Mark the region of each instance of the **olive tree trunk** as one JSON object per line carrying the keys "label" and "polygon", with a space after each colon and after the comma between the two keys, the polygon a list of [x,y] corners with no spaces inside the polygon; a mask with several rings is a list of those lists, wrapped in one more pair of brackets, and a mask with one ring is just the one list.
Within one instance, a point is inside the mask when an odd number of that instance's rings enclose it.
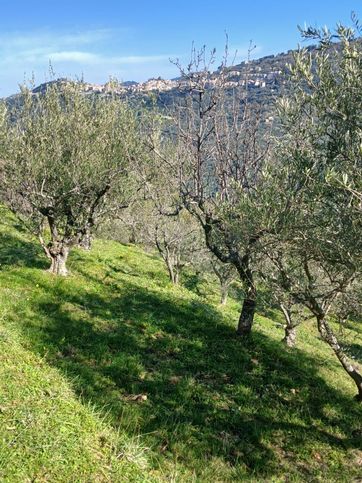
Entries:
{"label": "olive tree trunk", "polygon": [[175,285],[177,285],[179,282],[179,272],[177,268],[177,266],[176,268],[168,258],[166,261],[166,263],[169,275],[170,281]]}
{"label": "olive tree trunk", "polygon": [[256,299],[252,297],[248,297],[244,299],[242,308],[238,323],[237,334],[242,336],[250,334],[252,329],[256,307]]}
{"label": "olive tree trunk", "polygon": [[282,341],[286,344],[287,347],[294,347],[296,342],[296,327],[297,325],[292,321],[292,317],[291,310],[282,303],[280,303],[280,307],[283,313],[286,323],[284,327],[285,335]]}
{"label": "olive tree trunk", "polygon": [[285,333],[285,335],[282,341],[286,346],[291,348],[295,346],[296,342],[296,336],[297,336],[296,332],[296,328],[295,326],[286,324],[285,329],[284,327]]}
{"label": "olive tree trunk", "polygon": [[79,247],[84,249],[85,250],[90,250],[92,245],[92,241],[91,230],[88,226],[84,231],[83,235],[82,235],[79,243]]}
{"label": "olive tree trunk", "polygon": [[57,229],[53,220],[52,219],[49,223],[51,234],[51,241],[47,244],[42,235],[43,223],[38,234],[40,243],[48,259],[50,260],[51,264],[48,270],[51,273],[55,275],[66,276],[68,275],[68,271],[66,265],[68,257],[72,244],[66,242],[58,237]]}
{"label": "olive tree trunk", "polygon": [[65,245],[54,247],[49,247],[49,257],[51,261],[51,265],[48,271],[55,275],[66,276],[68,275],[68,271],[66,265],[69,253],[69,248]]}
{"label": "olive tree trunk", "polygon": [[331,347],[341,364],[344,369],[354,382],[357,387],[358,393],[356,396],[357,400],[362,402],[362,375],[357,366],[353,364],[350,360],[346,355],[340,345],[333,331],[329,325],[325,317],[321,315],[322,316],[317,317],[318,330],[323,340]]}
{"label": "olive tree trunk", "polygon": [[250,262],[250,246],[260,238],[255,236],[249,243],[249,247],[241,258],[238,253],[230,254],[231,251],[229,247],[229,254],[226,256],[217,244],[213,243],[212,236],[212,230],[213,224],[208,217],[205,223],[203,223],[203,227],[205,235],[206,245],[215,256],[223,263],[229,263],[234,266],[238,273],[244,289],[245,294],[236,332],[240,336],[248,336],[251,332],[255,314],[257,297],[257,290]]}
{"label": "olive tree trunk", "polygon": [[237,330],[237,334],[242,336],[246,336],[250,334],[252,329],[256,307],[257,290],[255,285],[254,280],[253,274],[249,266],[249,260],[247,260],[247,266],[241,270],[239,272],[244,287],[245,293],[245,297],[243,303],[242,308],[239,319]]}

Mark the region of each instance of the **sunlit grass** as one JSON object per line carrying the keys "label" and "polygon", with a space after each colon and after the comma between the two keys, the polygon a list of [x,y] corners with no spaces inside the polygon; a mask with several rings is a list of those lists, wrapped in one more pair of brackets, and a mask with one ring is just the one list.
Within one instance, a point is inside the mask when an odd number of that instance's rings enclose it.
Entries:
{"label": "sunlit grass", "polygon": [[[169,283],[164,267],[157,257],[138,248],[97,240],[91,252],[75,250],[70,259],[71,277],[60,280],[45,272],[46,262],[35,241],[13,226],[15,222],[6,215],[1,249],[0,296],[1,323],[5,334],[11,333],[7,360],[13,368],[11,392],[1,385],[0,396],[8,408],[0,418],[11,418],[13,430],[6,430],[8,423],[0,424],[1,457],[0,468],[10,481],[23,481],[44,470],[50,472],[49,481],[73,481],[68,475],[76,475],[79,481],[102,481],[100,475],[111,481],[145,481],[149,479],[173,481],[351,481],[361,473],[360,439],[361,407],[353,400],[354,388],[326,346],[318,337],[312,321],[299,329],[297,348],[288,351],[281,343],[283,332],[276,320],[258,314],[253,335],[248,341],[237,338],[235,332],[239,302],[232,299],[222,311],[218,304],[217,287],[205,280],[174,287]],[[25,406],[30,419],[25,433],[15,408],[19,404]],[[357,355],[361,336],[351,327],[343,337],[351,342]],[[113,442],[99,449],[99,437],[105,430]],[[53,466],[50,455],[55,447],[57,461]],[[56,415],[53,423],[44,416],[50,413]],[[12,434],[20,446],[9,444]],[[59,435],[59,425],[68,429]],[[47,397],[48,386],[55,387]],[[24,371],[34,375],[23,378]]]}

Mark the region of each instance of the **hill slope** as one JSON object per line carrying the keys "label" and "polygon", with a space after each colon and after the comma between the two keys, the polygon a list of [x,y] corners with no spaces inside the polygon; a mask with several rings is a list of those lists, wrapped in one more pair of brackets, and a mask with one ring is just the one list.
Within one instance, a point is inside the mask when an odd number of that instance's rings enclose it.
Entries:
{"label": "hill slope", "polygon": [[[133,456],[131,438],[123,440],[103,422],[89,405],[85,405],[78,401],[67,380],[62,377],[57,370],[50,368],[44,360],[24,348],[15,335],[0,324],[0,437],[0,480],[4,482],[47,481],[77,481],[120,481],[125,478],[129,481],[147,481],[144,461]],[[138,451],[136,441],[134,449]]]}
{"label": "hill slope", "polygon": [[[293,62],[293,50],[275,55],[271,55],[247,62],[243,62],[228,68],[227,79],[227,84],[228,89],[243,88],[247,83],[248,89],[248,96],[251,101],[261,105],[266,117],[272,113],[274,100],[288,88],[286,80],[286,66]],[[104,84],[95,84],[84,82],[84,92],[89,95],[104,95],[111,91],[117,93],[120,97],[128,99],[137,106],[141,105],[154,104],[155,98],[160,109],[174,104],[185,89],[185,82],[180,78],[170,80],[159,77],[150,79],[140,83],[128,81],[115,85],[108,82]],[[59,78],[37,85],[33,90],[34,94],[44,93],[48,86],[54,83],[60,84],[68,82],[66,78]],[[22,95],[18,93],[4,99],[8,105],[22,105]],[[209,74],[209,87],[211,88],[220,75],[221,70],[217,69]],[[314,50],[313,45],[310,50]]]}
{"label": "hill slope", "polygon": [[[287,351],[280,342],[282,331],[277,324],[279,314],[270,313],[258,316],[252,338],[248,341],[239,340],[234,333],[238,302],[232,300],[222,312],[217,305],[216,286],[188,275],[178,289],[170,285],[160,259],[136,247],[98,240],[91,252],[74,251],[68,264],[72,274],[68,279],[58,279],[45,272],[46,262],[38,246],[7,212],[3,210],[0,231],[0,319],[1,323],[0,444],[0,479],[7,481],[138,481],[356,481],[361,474],[361,406],[352,400],[354,389],[326,346],[317,337],[312,324],[307,324],[300,331],[298,346],[294,351]],[[356,324],[346,331],[345,342],[359,355],[361,335]]]}

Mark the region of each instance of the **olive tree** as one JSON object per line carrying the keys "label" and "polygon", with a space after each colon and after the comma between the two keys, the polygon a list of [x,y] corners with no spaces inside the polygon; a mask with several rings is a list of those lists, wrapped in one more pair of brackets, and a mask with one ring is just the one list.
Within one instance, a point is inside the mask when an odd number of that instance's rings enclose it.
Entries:
{"label": "olive tree", "polygon": [[179,99],[171,115],[173,122],[167,134],[174,148],[173,156],[159,153],[164,165],[178,181],[182,206],[199,222],[204,234],[207,247],[221,262],[234,266],[243,285],[245,295],[239,320],[237,333],[241,335],[250,334],[256,307],[257,288],[254,276],[254,261],[258,248],[258,244],[266,227],[253,214],[254,203],[259,204],[263,175],[263,171],[268,145],[260,139],[260,112],[255,106],[251,106],[248,100],[247,88],[241,86],[233,87],[228,84],[226,57],[216,73],[210,73],[215,60],[215,51],[208,56],[203,48],[199,53],[195,49],[190,63],[185,69],[177,62],[181,74]]}
{"label": "olive tree", "polygon": [[3,175],[3,197],[13,210],[23,217],[38,236],[46,255],[51,261],[50,271],[55,274],[67,275],[66,263],[70,249],[89,238],[92,230],[99,221],[127,204],[134,191],[134,181],[131,166],[140,159],[140,143],[137,137],[137,119],[129,107],[111,93],[104,96],[85,95],[82,82],[64,81],[49,84],[43,93],[35,93],[26,86],[21,88],[21,104],[7,111],[2,156],[4,160]]}
{"label": "olive tree", "polygon": [[[284,320],[283,328],[285,333],[282,341],[287,347],[291,348],[295,346],[297,338],[297,327],[302,323],[310,318],[310,314],[305,310],[304,306],[297,301],[283,286],[279,277],[279,267],[275,265],[274,261],[271,255],[272,251],[272,247],[268,243],[272,237],[265,238],[266,246],[265,244],[266,255],[263,260],[263,264],[259,274],[267,288],[266,297],[263,298],[266,305],[279,308]],[[280,248],[279,244],[274,244]],[[269,261],[271,257],[272,262]]]}
{"label": "olive tree", "polygon": [[358,390],[358,398],[362,399],[362,374],[357,364],[348,357],[339,341],[331,323],[336,312],[336,303],[343,294],[350,289],[357,275],[355,268],[351,265],[345,264],[336,258],[328,260],[328,256],[321,245],[316,246],[314,239],[303,238],[306,234],[303,228],[295,228],[295,238],[288,236],[282,241],[279,235],[273,250],[269,244],[267,253],[274,266],[274,274],[273,283],[282,288],[291,302],[292,307],[299,308],[297,315],[300,319],[305,318],[304,309],[308,309],[309,313],[315,318],[320,336],[331,348],[339,360],[342,366],[355,383]]}
{"label": "olive tree", "polygon": [[319,41],[318,50],[312,54],[303,49],[296,53],[294,65],[290,67],[293,91],[291,96],[279,103],[284,132],[279,148],[280,162],[275,178],[279,180],[279,187],[274,188],[278,201],[275,206],[279,213],[279,231],[269,235],[265,241],[265,252],[275,268],[274,281],[299,304],[307,308],[315,318],[320,335],[334,352],[345,370],[357,386],[358,398],[362,401],[362,373],[357,364],[349,359],[338,339],[330,322],[336,303],[361,277],[362,263],[362,219],[358,194],[361,190],[362,102],[362,56],[361,43],[356,38],[353,30],[339,25],[334,36],[328,30],[308,29],[302,35]]}
{"label": "olive tree", "polygon": [[186,267],[192,265],[199,252],[202,250],[200,242],[200,232],[198,227],[187,212],[183,211],[174,216],[170,216],[155,214],[150,226],[148,227],[150,236],[156,247],[167,268],[170,280],[174,284],[178,284],[182,270]]}

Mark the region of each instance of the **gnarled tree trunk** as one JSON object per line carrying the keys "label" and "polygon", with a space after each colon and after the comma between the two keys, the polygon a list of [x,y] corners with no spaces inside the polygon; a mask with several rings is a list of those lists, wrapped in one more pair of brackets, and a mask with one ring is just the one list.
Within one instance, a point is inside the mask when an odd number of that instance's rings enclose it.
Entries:
{"label": "gnarled tree trunk", "polygon": [[282,341],[289,347],[291,348],[295,346],[296,340],[296,327],[292,325],[286,324],[284,329],[285,331],[285,335]]}
{"label": "gnarled tree trunk", "polygon": [[44,251],[47,257],[51,262],[51,264],[48,271],[56,275],[67,276],[68,272],[66,264],[71,246],[73,245],[70,241],[67,243],[59,237],[57,228],[53,217],[47,216],[48,221],[51,235],[51,241],[47,244],[42,235],[44,227],[44,224],[42,223],[38,234],[39,240]]}
{"label": "gnarled tree trunk", "polygon": [[239,254],[230,243],[226,243],[229,253],[225,254],[212,240],[212,231],[214,223],[210,217],[206,215],[206,221],[202,224],[204,229],[206,244],[213,254],[223,263],[229,263],[233,265],[237,271],[245,291],[245,295],[239,319],[236,334],[242,336],[246,336],[250,335],[254,319],[256,309],[257,293],[257,289],[254,280],[253,272],[251,268],[251,252],[250,247],[259,240],[260,235],[254,237],[250,239],[248,248],[245,251],[242,257]]}
{"label": "gnarled tree trunk", "polygon": [[156,226],[155,237],[155,243],[158,251],[161,257],[164,261],[166,265],[170,280],[173,284],[177,285],[179,283],[180,261],[180,257],[178,252],[177,254],[177,249],[170,247],[168,242],[163,234],[163,237],[159,238],[159,230]]}
{"label": "gnarled tree trunk", "polygon": [[65,245],[53,245],[48,247],[49,257],[51,261],[51,265],[48,271],[56,275],[67,276],[68,272],[66,265],[69,253],[69,247]]}
{"label": "gnarled tree trunk", "polygon": [[322,338],[332,349],[339,360],[341,364],[344,369],[354,382],[357,387],[358,393],[356,396],[357,400],[362,402],[362,375],[357,366],[352,363],[346,355],[340,345],[333,331],[329,325],[324,315],[317,316],[318,329]]}

